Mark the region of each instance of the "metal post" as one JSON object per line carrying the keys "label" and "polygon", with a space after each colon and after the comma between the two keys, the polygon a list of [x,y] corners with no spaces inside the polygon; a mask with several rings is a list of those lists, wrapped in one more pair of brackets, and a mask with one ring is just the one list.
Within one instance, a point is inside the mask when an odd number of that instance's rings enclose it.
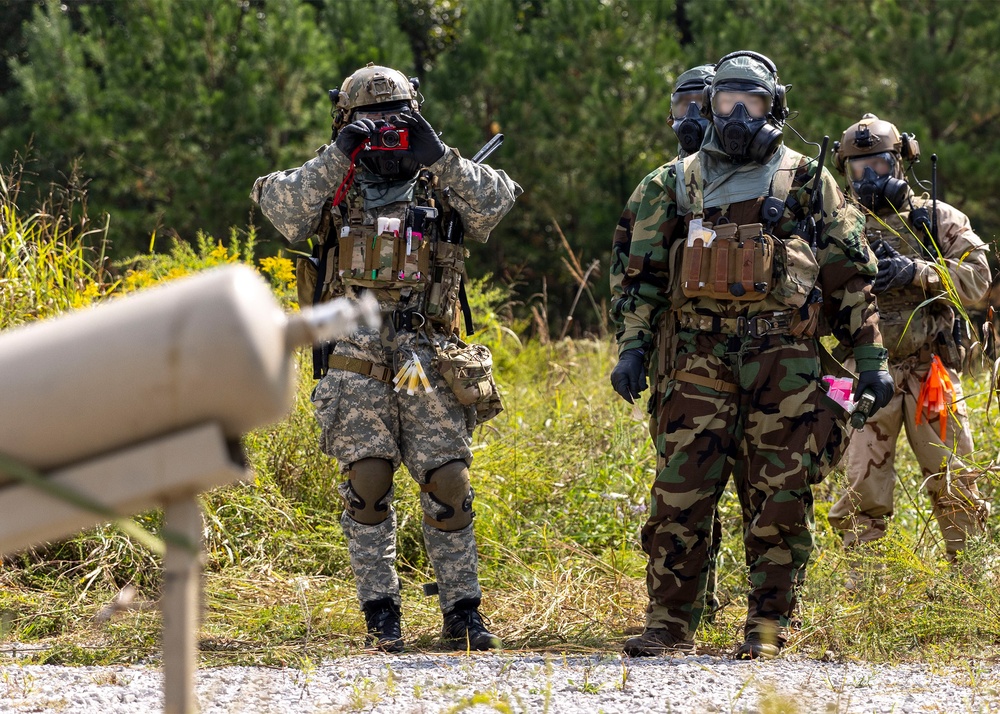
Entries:
{"label": "metal post", "polygon": [[164,557],[163,590],[161,603],[164,680],[164,714],[193,714],[198,711],[193,689],[194,675],[197,659],[197,636],[201,595],[202,515],[195,494],[165,501],[164,530],[187,541],[193,548],[168,540]]}

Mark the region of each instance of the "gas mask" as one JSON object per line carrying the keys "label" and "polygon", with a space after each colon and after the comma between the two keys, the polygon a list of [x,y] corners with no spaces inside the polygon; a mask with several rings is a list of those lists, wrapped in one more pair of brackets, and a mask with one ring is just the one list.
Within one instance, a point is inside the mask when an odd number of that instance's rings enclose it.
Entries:
{"label": "gas mask", "polygon": [[376,175],[386,182],[399,181],[409,181],[416,176],[421,167],[409,150],[390,151],[382,150],[380,151],[362,151],[357,158],[357,163],[363,170]]}
{"label": "gas mask", "polygon": [[865,167],[860,180],[851,182],[853,190],[862,205],[875,212],[885,208],[893,208],[898,210],[906,199],[909,185],[904,181],[887,174],[879,176],[871,167]]}
{"label": "gas mask", "polygon": [[749,159],[763,164],[773,153],[781,142],[782,131],[768,122],[766,117],[752,118],[743,102],[738,102],[728,116],[721,116],[713,112],[712,120],[724,152],[734,159]]}
{"label": "gas mask", "polygon": [[688,154],[698,151],[701,145],[708,126],[708,120],[701,116],[700,109],[696,103],[690,102],[686,112],[682,117],[673,119],[672,128],[678,138],[681,149]]}

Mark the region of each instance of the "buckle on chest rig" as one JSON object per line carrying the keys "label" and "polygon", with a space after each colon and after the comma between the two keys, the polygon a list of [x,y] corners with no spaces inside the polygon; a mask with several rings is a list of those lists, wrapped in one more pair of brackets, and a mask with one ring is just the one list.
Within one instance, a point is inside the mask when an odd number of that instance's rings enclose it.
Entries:
{"label": "buckle on chest rig", "polygon": [[416,331],[422,328],[426,322],[426,317],[415,309],[410,309],[406,310],[395,310],[389,314],[392,324],[396,331]]}
{"label": "buckle on chest rig", "polygon": [[759,339],[766,335],[774,326],[771,321],[761,316],[757,316],[749,318],[739,315],[736,319],[736,335],[741,338],[745,338],[748,335],[755,339]]}

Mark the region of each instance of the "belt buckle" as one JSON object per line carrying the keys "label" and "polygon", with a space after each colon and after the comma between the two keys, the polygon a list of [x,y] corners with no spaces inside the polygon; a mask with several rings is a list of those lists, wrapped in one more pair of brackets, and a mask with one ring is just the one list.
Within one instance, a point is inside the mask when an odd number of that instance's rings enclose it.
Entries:
{"label": "belt buckle", "polygon": [[[759,339],[766,335],[774,325],[771,322],[765,318],[760,316],[755,317],[750,319],[747,330],[752,338]],[[763,329],[759,326],[763,323]]]}
{"label": "belt buckle", "polygon": [[735,332],[736,336],[742,339],[745,338],[748,333],[748,322],[746,317],[741,315],[736,317],[736,325]]}

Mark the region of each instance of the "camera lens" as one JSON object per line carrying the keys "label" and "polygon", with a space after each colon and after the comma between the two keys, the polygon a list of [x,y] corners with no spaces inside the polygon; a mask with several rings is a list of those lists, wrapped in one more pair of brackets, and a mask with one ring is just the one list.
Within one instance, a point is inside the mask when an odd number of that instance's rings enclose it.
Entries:
{"label": "camera lens", "polygon": [[400,137],[399,132],[393,129],[387,129],[381,133],[382,145],[387,148],[397,148],[400,144]]}

